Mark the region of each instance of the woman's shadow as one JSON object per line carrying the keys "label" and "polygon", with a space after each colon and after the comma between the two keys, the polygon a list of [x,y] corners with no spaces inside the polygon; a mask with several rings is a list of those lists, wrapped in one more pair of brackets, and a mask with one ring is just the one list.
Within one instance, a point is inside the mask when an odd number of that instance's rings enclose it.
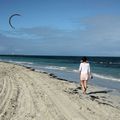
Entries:
{"label": "woman's shadow", "polygon": [[110,92],[112,92],[112,90],[102,90],[104,91],[100,91],[90,92],[86,94],[89,95],[92,101],[94,101],[96,99],[100,99],[100,96],[93,95],[93,94],[102,93],[106,94]]}
{"label": "woman's shadow", "polygon": [[113,91],[111,90],[105,90],[101,91],[96,91],[87,93],[88,95],[92,94],[103,93],[107,94],[108,93]]}

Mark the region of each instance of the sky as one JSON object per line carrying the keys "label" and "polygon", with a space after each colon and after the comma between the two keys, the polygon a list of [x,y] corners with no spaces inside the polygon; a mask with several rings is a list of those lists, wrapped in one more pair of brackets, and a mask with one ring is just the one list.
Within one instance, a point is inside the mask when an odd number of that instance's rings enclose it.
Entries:
{"label": "sky", "polygon": [[[29,55],[54,55],[75,56],[120,56],[120,0],[0,0],[0,54],[6,54]],[[11,23],[15,28],[14,30],[9,24],[9,17],[14,14],[19,14],[22,16],[15,16],[11,18]]]}

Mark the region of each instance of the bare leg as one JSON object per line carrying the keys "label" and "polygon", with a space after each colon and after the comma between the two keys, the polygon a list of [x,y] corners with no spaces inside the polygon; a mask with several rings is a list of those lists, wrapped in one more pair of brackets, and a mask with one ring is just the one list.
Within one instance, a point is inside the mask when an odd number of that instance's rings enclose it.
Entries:
{"label": "bare leg", "polygon": [[86,93],[87,87],[87,81],[85,79],[83,85],[84,83],[84,89],[85,89],[84,93]]}
{"label": "bare leg", "polygon": [[81,80],[81,84],[83,93],[84,95],[85,91],[84,80]]}
{"label": "bare leg", "polygon": [[81,78],[80,80],[80,87],[82,87]]}

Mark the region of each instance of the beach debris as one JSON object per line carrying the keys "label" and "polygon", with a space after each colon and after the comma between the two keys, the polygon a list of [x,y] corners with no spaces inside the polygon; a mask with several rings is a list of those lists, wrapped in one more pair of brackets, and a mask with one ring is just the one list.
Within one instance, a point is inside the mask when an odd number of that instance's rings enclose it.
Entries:
{"label": "beach debris", "polygon": [[99,99],[99,97],[97,96],[90,95],[90,98],[93,102],[95,99]]}
{"label": "beach debris", "polygon": [[57,76],[52,73],[50,73],[49,76],[53,78],[57,78]]}
{"label": "beach debris", "polygon": [[116,108],[114,106],[106,102],[102,102],[97,100],[95,101],[99,103],[98,104],[108,105],[108,106]]}
{"label": "beach debris", "polygon": [[75,88],[69,88],[68,90],[64,90],[64,92],[67,92],[69,94],[79,94],[79,90],[81,90],[81,87],[76,87],[78,88],[73,89]]}
{"label": "beach debris", "polygon": [[25,66],[26,68],[32,71],[35,71],[35,69],[31,67],[27,66]]}
{"label": "beach debris", "polygon": [[19,14],[12,14],[9,18],[9,24],[11,27],[11,28],[15,29],[15,27],[13,26],[11,21],[13,17],[18,16],[22,16]]}
{"label": "beach debris", "polygon": [[41,73],[47,74],[48,74],[48,73],[44,71]]}

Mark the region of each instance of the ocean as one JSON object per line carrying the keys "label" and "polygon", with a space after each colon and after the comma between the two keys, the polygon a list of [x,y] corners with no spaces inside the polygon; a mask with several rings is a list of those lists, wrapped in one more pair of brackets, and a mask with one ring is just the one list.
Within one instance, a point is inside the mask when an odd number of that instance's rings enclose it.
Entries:
{"label": "ocean", "polygon": [[[79,83],[79,73],[78,71],[80,63],[82,57],[80,56],[34,56],[16,55],[0,55],[0,61],[15,63],[29,67],[31,67],[35,69],[37,71],[44,71],[46,72],[55,74],[58,77],[70,81]],[[120,90],[120,57],[88,57],[89,63],[90,63],[91,71],[93,75],[93,79],[89,80],[89,84],[95,85],[111,89],[115,89]]]}

